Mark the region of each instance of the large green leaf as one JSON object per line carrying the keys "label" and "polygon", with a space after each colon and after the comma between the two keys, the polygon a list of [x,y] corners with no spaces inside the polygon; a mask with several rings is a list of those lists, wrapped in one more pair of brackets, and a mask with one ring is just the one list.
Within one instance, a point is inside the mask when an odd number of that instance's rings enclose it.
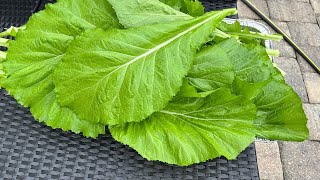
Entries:
{"label": "large green leaf", "polygon": [[225,156],[229,159],[235,159],[253,140],[255,136],[254,132],[253,121],[256,116],[256,109],[254,104],[249,100],[243,97],[231,94],[227,88],[222,88],[217,90],[205,98],[176,98],[172,100],[166,108],[153,114],[144,121],[132,123],[127,123],[123,125],[110,126],[110,131],[115,139],[137,150],[141,155],[149,160],[159,160],[171,164],[175,164],[183,166],[201,162],[221,156]]}
{"label": "large green leaf", "polygon": [[185,20],[192,19],[192,17],[179,11],[174,9],[167,5],[157,0],[133,0],[129,1],[109,0],[110,3],[113,7],[116,13],[119,20],[120,24],[122,24],[125,28],[138,27],[145,25],[157,24],[164,23],[169,23],[169,22]]}
{"label": "large green leaf", "polygon": [[204,14],[204,8],[200,1],[198,0],[159,0],[162,2],[172,7],[177,10],[190,15],[193,16],[200,16]]}
{"label": "large green leaf", "polygon": [[255,83],[249,83],[246,81],[236,80],[234,84],[234,92],[238,94],[244,95],[251,99],[253,103],[257,106],[257,118],[254,123],[256,128],[256,132],[257,136],[268,139],[273,140],[302,141],[308,138],[307,119],[302,107],[302,103],[300,98],[294,91],[291,87],[286,84],[277,81],[272,79],[261,82]]}
{"label": "large green leaf", "polygon": [[63,62],[59,65],[55,72],[55,83],[59,101],[61,105],[69,107],[81,118],[95,123],[99,122],[112,125],[127,122],[140,121],[146,118],[154,112],[162,109],[177,92],[182,84],[182,80],[190,68],[196,51],[201,45],[207,41],[216,24],[226,16],[234,13],[236,9],[230,9],[208,13],[201,17],[186,21],[177,22],[166,24],[158,24],[123,30],[111,30],[107,31],[97,30],[88,32],[74,41],[68,50]]}
{"label": "large green leaf", "polygon": [[304,113],[301,100],[291,87],[285,83],[280,71],[274,67],[267,54],[265,48],[259,45],[252,44],[250,45],[242,45],[231,39],[220,44],[219,46],[227,51],[227,53],[235,65],[236,79],[237,79],[234,84],[235,88],[235,93],[241,95],[245,95],[249,98],[256,104],[258,112],[258,118],[254,123],[256,127],[258,136],[268,139],[277,140],[304,141],[308,137],[307,120],[306,116]]}
{"label": "large green leaf", "polygon": [[52,74],[56,66],[61,60],[65,54],[70,42],[77,36],[87,29],[93,29],[97,27],[105,28],[114,27],[120,27],[112,8],[107,1],[95,0],[80,0],[76,1],[70,0],[64,0],[52,5],[52,4],[46,6],[46,10],[33,15],[27,25],[26,30],[19,31],[15,41],[11,43],[8,51],[7,60],[4,65],[8,78],[5,80],[3,85],[22,105],[30,107],[31,111],[35,118],[54,128],[60,128],[64,130],[70,130],[77,133],[82,132],[85,136],[94,137],[104,133],[104,126],[100,124],[95,124],[80,120],[70,109],[59,107],[54,90],[55,87],[52,81]]}
{"label": "large green leaf", "polygon": [[[234,67],[235,77],[232,87],[234,93],[245,96],[250,99],[257,107],[257,118],[254,123],[256,128],[256,132],[257,136],[272,140],[281,140],[302,141],[308,137],[308,130],[306,126],[307,119],[302,108],[302,103],[299,97],[289,85],[285,84],[284,80],[280,73],[273,65],[268,56],[264,47],[256,44],[248,44],[250,45],[241,44],[234,39],[230,39],[224,41],[221,43],[212,47],[212,52],[208,51],[203,52],[208,55],[202,60],[208,64],[217,62],[212,59],[214,47],[218,47],[228,55]],[[212,67],[208,66],[200,71],[202,72],[209,72],[206,77],[205,77],[200,80],[194,79],[195,82],[190,81],[190,83],[195,84],[198,89],[208,91],[216,89],[216,87],[211,88],[205,83],[209,83],[216,77],[218,79],[219,75],[212,73],[210,74]]]}

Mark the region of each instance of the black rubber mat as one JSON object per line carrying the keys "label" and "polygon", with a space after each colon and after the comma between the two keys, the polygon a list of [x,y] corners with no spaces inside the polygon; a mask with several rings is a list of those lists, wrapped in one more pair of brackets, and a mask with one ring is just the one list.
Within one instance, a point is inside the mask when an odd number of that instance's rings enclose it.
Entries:
{"label": "black rubber mat", "polygon": [[[249,146],[235,161],[229,161],[224,158],[219,158],[203,163],[186,167],[180,167],[152,161],[148,161],[144,159],[136,152],[132,149],[113,140],[109,133],[96,139],[89,139],[70,132],[63,132],[58,129],[54,130],[34,120],[28,109],[21,106],[2,89],[0,92],[0,179],[111,179],[150,179],[154,180],[167,179],[259,179],[254,145]],[[1,23],[1,27],[7,27],[11,25],[20,25],[27,21],[33,10],[32,4],[27,3],[29,0],[0,0]],[[12,2],[17,2],[16,8]],[[25,6],[22,2],[26,2]]]}

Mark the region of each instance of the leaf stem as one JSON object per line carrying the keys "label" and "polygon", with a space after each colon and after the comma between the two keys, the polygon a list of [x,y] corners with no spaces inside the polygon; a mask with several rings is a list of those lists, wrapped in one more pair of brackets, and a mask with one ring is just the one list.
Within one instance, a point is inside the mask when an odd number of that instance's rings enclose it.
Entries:
{"label": "leaf stem", "polygon": [[217,36],[223,38],[230,38],[232,37],[228,34],[218,29],[214,29],[216,30],[211,34],[211,37],[216,37]]}
{"label": "leaf stem", "polygon": [[251,32],[247,32],[241,31],[243,32],[224,32],[227,34],[231,36],[246,38],[250,38],[254,39],[256,38],[260,39],[267,40],[279,41],[283,39],[284,38],[280,35],[276,34],[267,34],[255,32],[249,31]]}

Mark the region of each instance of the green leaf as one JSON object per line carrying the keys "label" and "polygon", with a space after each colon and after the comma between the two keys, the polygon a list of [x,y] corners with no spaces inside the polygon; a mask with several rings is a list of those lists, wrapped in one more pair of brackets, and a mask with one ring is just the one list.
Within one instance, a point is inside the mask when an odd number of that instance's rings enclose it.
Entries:
{"label": "green leaf", "polygon": [[167,24],[158,24],[122,30],[115,30],[103,31],[101,30],[89,31],[75,40],[68,50],[63,62],[58,67],[55,72],[55,79],[56,91],[58,95],[59,103],[70,108],[81,118],[95,123],[99,122],[111,125],[143,120],[153,113],[164,108],[171,98],[177,94],[182,83],[183,78],[191,67],[196,51],[202,44],[206,42],[215,27],[214,25],[221,21],[224,17],[235,12],[235,8],[234,9],[212,12],[204,16],[187,21],[176,22]]}
{"label": "green leaf", "polygon": [[208,46],[210,47],[203,48],[197,55],[191,70],[189,72],[187,78],[192,85],[198,89],[202,91],[211,91],[221,87],[231,87],[234,79],[235,74],[234,71],[234,67],[229,57],[225,51],[218,46]]}
{"label": "green leaf", "polygon": [[[234,93],[238,95],[242,95],[252,100],[252,101],[257,107],[257,118],[254,123],[256,128],[256,134],[260,137],[272,140],[281,140],[302,141],[308,137],[308,130],[306,126],[307,119],[302,108],[302,103],[299,97],[289,85],[285,84],[284,80],[280,73],[273,65],[269,58],[265,48],[256,44],[244,45],[246,44],[241,44],[234,39],[230,39],[212,47],[211,46],[212,53],[209,47],[204,53],[208,56],[204,56],[203,62],[207,62],[208,65],[212,61],[213,53],[218,54],[213,51],[215,47],[218,47],[226,53],[234,66],[235,78],[232,87]],[[208,73],[208,76],[203,78],[199,81],[194,82],[191,84],[197,84],[197,89],[202,89],[208,91],[213,90],[217,87],[210,88],[205,82],[210,83],[212,79],[219,77],[217,74],[212,74]],[[212,67],[208,66],[197,73],[205,72],[210,72]]]}
{"label": "green leaf", "polygon": [[144,121],[133,123],[127,123],[123,125],[111,126],[109,128],[112,135],[115,139],[133,148],[144,157],[149,160],[159,160],[171,164],[175,164],[183,166],[201,162],[218,157],[223,156],[229,159],[235,159],[253,140],[255,136],[254,132],[253,121],[256,116],[256,109],[254,104],[246,98],[231,94],[229,90],[225,88],[220,88],[205,98],[177,98],[171,101],[165,109],[153,114]]}
{"label": "green leaf", "polygon": [[302,141],[308,138],[308,130],[306,126],[307,120],[306,116],[303,111],[301,99],[299,97],[290,86],[286,84],[279,70],[274,67],[266,52],[265,48],[259,45],[242,45],[233,40],[229,40],[220,44],[219,46],[225,49],[235,66],[236,77],[237,81],[234,82],[235,89],[234,93],[241,95],[245,95],[249,98],[256,104],[258,112],[258,118],[254,123],[256,127],[258,136],[272,140],[279,140]]}
{"label": "green leaf", "polygon": [[195,17],[196,16],[200,16],[204,14],[204,8],[200,1],[198,0],[159,0],[162,2],[172,7],[177,10]]}
{"label": "green leaf", "polygon": [[251,99],[253,103],[257,106],[257,118],[254,123],[256,128],[256,132],[257,136],[268,139],[273,140],[298,141],[302,141],[308,138],[308,128],[306,127],[307,119],[302,107],[302,103],[299,97],[289,85],[277,81],[272,79],[261,82],[255,83],[249,83],[245,81],[237,80],[234,87],[235,93],[246,96]]}
{"label": "green leaf", "polygon": [[269,80],[270,78],[274,78],[280,81],[285,82],[281,74],[273,65],[267,53],[266,52],[265,48],[257,44],[240,44],[236,39],[232,38],[231,39],[224,41],[218,45],[221,48],[227,53],[231,61],[234,66],[234,70],[238,79],[243,80],[254,83],[255,82],[260,82],[265,80]]}
{"label": "green leaf", "polygon": [[157,0],[133,0],[129,1],[109,0],[110,3],[113,7],[116,13],[120,23],[126,28],[137,27],[154,24],[167,23],[175,21],[179,21],[192,19],[192,17],[188,15],[176,10],[165,4],[164,4]]}
{"label": "green leaf", "polygon": [[80,120],[69,108],[59,107],[54,90],[55,87],[52,80],[52,75],[56,66],[62,59],[71,41],[77,36],[87,29],[93,29],[97,27],[107,28],[112,27],[120,27],[111,6],[106,1],[96,0],[89,1],[85,0],[74,1],[72,0],[64,0],[54,4],[47,5],[45,10],[32,16],[25,30],[20,30],[17,35],[16,40],[11,43],[4,66],[8,77],[3,84],[7,91],[16,98],[18,102],[30,109],[35,118],[54,128],[60,128],[64,130],[70,130],[76,133],[82,132],[85,136],[92,137],[105,133],[105,127],[101,124],[95,124]]}

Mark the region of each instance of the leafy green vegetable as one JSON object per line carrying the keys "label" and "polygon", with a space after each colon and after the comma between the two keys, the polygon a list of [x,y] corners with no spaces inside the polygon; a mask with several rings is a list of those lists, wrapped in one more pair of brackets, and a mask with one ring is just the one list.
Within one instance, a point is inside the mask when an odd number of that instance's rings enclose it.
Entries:
{"label": "leafy green vegetable", "polygon": [[[201,63],[205,64],[216,63],[216,61],[213,61],[212,55],[217,53],[213,50],[219,49],[224,53],[228,55],[234,67],[234,72],[236,77],[233,83],[233,92],[239,95],[243,95],[252,100],[257,107],[257,118],[254,123],[256,128],[256,133],[258,136],[272,140],[279,140],[302,141],[308,137],[308,130],[306,126],[307,119],[302,108],[302,103],[298,95],[294,92],[292,88],[286,84],[280,72],[274,67],[267,54],[265,48],[259,45],[253,44],[247,45],[238,43],[235,39],[229,39],[202,52],[204,57]],[[221,76],[210,72],[214,69],[210,66],[203,66],[202,72],[208,72],[207,76],[200,79],[201,80],[194,79],[191,81],[198,89],[206,91],[215,90],[217,86],[210,87],[205,83],[211,83],[212,79],[218,78]],[[197,72],[194,74],[201,74]],[[197,58],[195,62],[197,63]]]}
{"label": "leafy green vegetable", "polygon": [[291,87],[286,84],[271,79],[269,80],[257,83],[248,83],[248,82],[239,80],[235,82],[235,93],[245,95],[252,100],[257,107],[257,118],[254,123],[256,128],[256,132],[257,136],[268,139],[273,140],[298,141],[302,141],[308,138],[308,130],[306,126],[307,120],[306,116],[304,113],[301,100]]}
{"label": "leafy green vegetable", "polygon": [[198,0],[159,0],[162,2],[170,6],[179,11],[183,12],[192,16],[200,16],[204,14],[204,8],[200,1]]}
{"label": "leafy green vegetable", "polygon": [[52,5],[47,5],[46,10],[32,16],[25,30],[19,31],[15,41],[11,43],[8,52],[7,59],[4,63],[4,67],[7,74],[8,78],[4,80],[3,85],[10,94],[14,96],[22,105],[30,107],[30,109],[35,118],[54,128],[61,128],[66,131],[70,130],[77,133],[82,132],[85,136],[94,137],[105,132],[103,125],[80,120],[72,111],[67,108],[62,107],[58,104],[54,90],[55,87],[52,81],[52,74],[56,66],[62,59],[71,41],[86,29],[93,29],[97,27],[105,28],[114,27],[120,27],[116,19],[116,16],[111,7],[106,1],[94,0],[91,1],[83,0],[74,1],[70,0],[64,0]]}
{"label": "leafy green vegetable", "polygon": [[153,114],[144,121],[135,123],[127,123],[123,125],[110,126],[110,131],[115,139],[130,146],[136,150],[144,157],[150,160],[158,160],[172,164],[177,164],[183,166],[201,162],[221,156],[225,156],[229,159],[233,159],[251,143],[255,137],[253,123],[256,116],[256,110],[255,105],[245,98],[231,94],[229,90],[225,88],[220,88],[205,98],[177,98],[172,100],[167,107],[159,112]]}
{"label": "leafy green vegetable", "polygon": [[221,11],[212,12],[195,19],[165,24],[158,24],[123,30],[110,30],[105,32],[101,30],[90,31],[86,33],[73,42],[64,58],[64,60],[58,67],[55,73],[56,91],[58,95],[59,103],[70,108],[81,118],[94,123],[100,122],[104,124],[114,125],[129,122],[140,121],[146,118],[154,112],[162,109],[178,91],[182,84],[182,80],[190,68],[196,51],[205,43],[214,29],[216,24],[226,16],[234,13],[236,9],[230,9]]}
{"label": "leafy green vegetable", "polygon": [[[228,24],[221,22],[224,17],[236,13],[235,9],[213,12],[203,15],[203,7],[198,0],[138,0],[122,1],[110,0],[111,6],[108,1],[94,0],[60,0],[56,4],[47,6],[45,11],[33,15],[27,25],[19,28],[11,27],[0,34],[0,46],[9,47],[9,52],[0,52],[0,86],[4,86],[22,105],[29,107],[35,118],[54,128],[59,128],[83,134],[88,137],[96,137],[105,132],[105,125],[110,125],[109,129],[115,139],[134,148],[145,158],[184,166],[221,156],[233,159],[252,142],[255,136],[276,140],[284,140],[301,141],[307,138],[306,117],[302,108],[302,102],[292,88],[285,83],[281,73],[273,65],[268,55],[277,55],[278,51],[259,46],[265,39],[280,40],[281,36],[251,32],[249,28],[243,28],[239,22]],[[7,35],[16,36],[16,40],[4,39]]]}
{"label": "leafy green vegetable", "polygon": [[175,21],[179,21],[192,19],[192,17],[188,15],[176,10],[165,4],[164,4],[157,0],[147,0],[133,1],[129,1],[109,0],[110,3],[115,10],[117,14],[119,21],[125,28],[138,27],[146,25],[156,24],[163,23],[167,23]]}

